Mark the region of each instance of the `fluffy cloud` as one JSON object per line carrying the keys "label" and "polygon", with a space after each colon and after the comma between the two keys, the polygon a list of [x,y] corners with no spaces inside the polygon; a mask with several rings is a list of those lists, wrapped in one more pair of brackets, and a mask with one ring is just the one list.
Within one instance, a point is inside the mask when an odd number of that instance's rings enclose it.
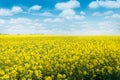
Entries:
{"label": "fluffy cloud", "polygon": [[91,15],[94,16],[101,16],[103,15],[99,12],[95,12]]}
{"label": "fluffy cloud", "polygon": [[4,20],[4,23],[3,20],[0,20],[0,24],[4,24],[1,26],[3,26],[1,31],[0,29],[0,32],[5,33],[13,33],[20,34],[29,33],[27,34],[32,33],[40,33],[47,30],[45,29],[44,24],[41,24],[43,23],[39,20],[36,20],[32,19],[34,20],[27,18],[11,18],[13,19]]}
{"label": "fluffy cloud", "polygon": [[[26,18],[22,17],[24,18],[14,18],[5,20],[3,18],[3,20],[0,20],[0,21],[3,25],[1,26],[0,24],[0,33],[7,34],[56,34],[62,32],[62,30],[60,30],[54,27],[53,29],[51,26],[58,26],[57,27],[60,25],[61,25],[61,23],[58,25],[58,22],[62,21],[61,20],[61,18],[56,18],[51,20],[55,22],[54,23],[54,25],[53,24],[53,23],[48,24],[50,23],[46,22],[44,22],[40,19],[34,19]],[[3,24],[3,21],[4,20],[5,22],[5,24]]]}
{"label": "fluffy cloud", "polygon": [[89,8],[98,8],[99,6],[97,2],[95,1],[94,1],[89,4]]}
{"label": "fluffy cloud", "polygon": [[9,23],[12,24],[20,24],[27,23],[31,23],[33,21],[31,19],[25,18],[18,18],[14,19],[15,18],[11,19],[10,19]]}
{"label": "fluffy cloud", "polygon": [[110,10],[111,11],[101,12],[103,13],[99,12],[95,12],[91,15],[94,16],[107,16],[113,14],[114,14],[114,12]]}
{"label": "fluffy cloud", "polygon": [[59,16],[69,20],[74,20],[72,19],[77,20],[84,20],[85,18],[85,16],[84,15],[80,16],[82,15],[77,15],[73,9],[65,9],[67,10],[63,10],[59,15]]}
{"label": "fluffy cloud", "polygon": [[63,18],[59,18],[51,19],[53,18],[48,18],[43,20],[45,21],[43,22],[48,23],[60,23],[64,21],[64,19]]}
{"label": "fluffy cloud", "polygon": [[44,19],[44,22],[52,22],[52,19],[50,18],[46,18],[48,19]]}
{"label": "fluffy cloud", "polygon": [[67,10],[63,10],[60,14],[61,17],[65,17],[68,18],[74,16],[76,14],[74,10],[70,9],[65,9]]}
{"label": "fluffy cloud", "polygon": [[60,10],[71,9],[75,8],[80,7],[80,3],[76,0],[71,0],[67,2],[65,2],[57,3],[55,6],[56,9]]}
{"label": "fluffy cloud", "polygon": [[120,0],[115,1],[111,0],[96,0],[98,1],[93,1],[89,4],[89,8],[96,8],[100,7],[111,8],[120,8]]}
{"label": "fluffy cloud", "polygon": [[116,13],[112,11],[108,11],[104,12],[100,13],[102,12],[95,12],[91,15],[94,16],[100,16],[104,18],[105,19],[112,19],[116,20],[120,19],[120,14]]}
{"label": "fluffy cloud", "polygon": [[56,18],[52,21],[55,22],[63,22],[65,20],[61,18]]}
{"label": "fluffy cloud", "polygon": [[21,7],[17,6],[13,6],[12,9],[8,9],[0,8],[0,16],[11,16],[15,14],[19,13],[23,11]]}
{"label": "fluffy cloud", "polygon": [[74,15],[76,16],[72,19],[81,20],[87,19],[86,18],[86,17],[82,15],[83,16],[78,15]]}
{"label": "fluffy cloud", "polygon": [[117,1],[120,5],[120,0],[118,0]]}
{"label": "fluffy cloud", "polygon": [[6,9],[2,9],[1,7],[0,12],[0,16],[12,16],[14,14],[10,11],[12,10]]}
{"label": "fluffy cloud", "polygon": [[11,33],[22,34],[30,34],[37,33],[35,34],[39,33],[52,34],[80,34],[78,35],[84,34],[91,35],[91,34],[95,35],[100,34],[118,34],[120,32],[120,28],[119,27],[120,23],[119,22],[106,20],[102,21],[76,21],[72,22],[74,21],[69,21],[69,20],[65,22],[63,18],[49,18],[43,21],[39,19],[22,18],[11,18],[13,19],[3,20],[5,19],[0,19],[0,32],[3,33],[8,33],[13,34]]}
{"label": "fluffy cloud", "polygon": [[114,14],[107,16],[103,17],[106,19],[114,19],[115,20],[120,19],[120,14],[114,13]]}
{"label": "fluffy cloud", "polygon": [[107,11],[102,14],[106,15],[109,15],[115,13],[112,11]]}
{"label": "fluffy cloud", "polygon": [[0,25],[3,25],[5,22],[3,19],[0,19]]}
{"label": "fluffy cloud", "polygon": [[116,14],[118,13],[114,14],[111,16],[111,18],[120,19],[120,14]]}
{"label": "fluffy cloud", "polygon": [[85,15],[86,14],[83,10],[82,12],[81,10],[80,15]]}
{"label": "fluffy cloud", "polygon": [[[10,9],[0,8],[0,16],[13,16],[15,14],[23,12],[23,9],[21,7],[17,6],[14,6]],[[43,7],[38,5],[34,5],[28,9],[28,11],[29,12],[25,11],[26,13],[33,11],[37,11],[41,9]],[[46,13],[48,12],[41,14],[42,15],[50,15],[50,13]],[[35,14],[33,15],[37,15],[39,14]]]}
{"label": "fluffy cloud", "polygon": [[39,15],[46,16],[52,16],[53,14],[49,12],[44,12]]}
{"label": "fluffy cloud", "polygon": [[11,12],[18,13],[23,11],[21,7],[17,6],[13,6],[12,10],[11,11]]}
{"label": "fluffy cloud", "polygon": [[43,7],[42,6],[38,5],[33,5],[33,6],[28,9],[31,10],[39,10]]}
{"label": "fluffy cloud", "polygon": [[[77,27],[72,27],[70,32],[71,34],[86,35],[94,35],[109,34],[116,34],[120,33],[120,28],[119,27],[120,23],[115,21],[96,21],[94,22],[83,22],[83,23],[81,22],[77,22],[73,23],[74,26],[77,25]],[[81,26],[78,26],[79,25]]]}
{"label": "fluffy cloud", "polygon": [[[75,8],[80,7],[80,3],[76,0],[69,0],[71,1],[58,3],[55,5],[55,8],[62,11],[59,15],[59,17],[66,18],[64,19],[70,20],[74,20],[72,19],[77,20],[81,20],[85,19],[85,15],[84,17],[85,13],[86,12],[81,11],[79,15],[77,15],[74,9]],[[81,15],[82,15],[82,16],[81,17]]]}
{"label": "fluffy cloud", "polygon": [[31,13],[32,15],[41,16],[47,16],[45,17],[53,16],[53,14],[49,12],[44,12],[42,13]]}

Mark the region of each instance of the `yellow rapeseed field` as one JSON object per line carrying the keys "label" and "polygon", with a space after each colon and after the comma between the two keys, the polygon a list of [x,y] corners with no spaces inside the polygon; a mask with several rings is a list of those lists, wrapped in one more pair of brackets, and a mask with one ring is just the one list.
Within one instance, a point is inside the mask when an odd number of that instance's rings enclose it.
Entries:
{"label": "yellow rapeseed field", "polygon": [[55,36],[35,35],[0,35],[0,80],[120,80],[120,36]]}

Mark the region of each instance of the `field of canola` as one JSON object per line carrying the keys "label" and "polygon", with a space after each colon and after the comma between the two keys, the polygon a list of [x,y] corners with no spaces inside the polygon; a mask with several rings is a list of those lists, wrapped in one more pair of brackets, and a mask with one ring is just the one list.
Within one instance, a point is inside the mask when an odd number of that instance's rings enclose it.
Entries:
{"label": "field of canola", "polygon": [[30,35],[26,36],[24,35],[0,35],[0,80],[120,80],[120,36],[70,36],[50,36]]}

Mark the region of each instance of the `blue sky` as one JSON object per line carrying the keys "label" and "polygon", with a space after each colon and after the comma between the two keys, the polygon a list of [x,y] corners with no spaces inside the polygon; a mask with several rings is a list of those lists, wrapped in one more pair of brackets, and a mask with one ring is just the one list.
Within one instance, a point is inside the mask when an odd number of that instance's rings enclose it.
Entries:
{"label": "blue sky", "polygon": [[0,33],[7,34],[51,34],[69,34],[88,35],[115,34],[120,34],[120,0],[0,0]]}

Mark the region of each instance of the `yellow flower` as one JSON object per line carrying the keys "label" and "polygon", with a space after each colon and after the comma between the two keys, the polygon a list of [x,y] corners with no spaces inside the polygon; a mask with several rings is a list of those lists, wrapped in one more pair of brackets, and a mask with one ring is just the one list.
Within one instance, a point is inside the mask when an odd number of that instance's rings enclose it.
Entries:
{"label": "yellow flower", "polygon": [[21,80],[28,80],[26,78],[22,78]]}
{"label": "yellow flower", "polygon": [[6,73],[3,77],[2,76],[3,80],[9,79],[9,75],[6,75]]}
{"label": "yellow flower", "polygon": [[38,78],[42,78],[42,74],[40,70],[35,70],[35,74]]}
{"label": "yellow flower", "polygon": [[52,80],[52,77],[51,76],[47,76],[46,75],[45,80]]}
{"label": "yellow flower", "polygon": [[50,80],[56,80],[54,79],[63,80],[76,80],[76,78],[80,76],[80,80],[84,80],[87,76],[88,77],[92,80],[95,78],[97,79],[97,75],[103,75],[98,77],[100,78],[108,76],[113,76],[110,74],[116,74],[115,76],[119,77],[120,68],[120,36],[110,36],[112,37],[104,36],[106,37],[100,36],[61,36],[33,35],[5,35],[0,35],[0,80],[17,80],[17,78],[20,78],[20,80],[37,80],[35,79],[43,80],[41,79]]}
{"label": "yellow flower", "polygon": [[83,71],[83,74],[86,75],[87,75],[87,71]]}
{"label": "yellow flower", "polygon": [[4,75],[5,74],[4,70],[0,70],[0,75]]}
{"label": "yellow flower", "polygon": [[59,79],[61,79],[63,77],[61,73],[60,75],[58,72],[57,77]]}

